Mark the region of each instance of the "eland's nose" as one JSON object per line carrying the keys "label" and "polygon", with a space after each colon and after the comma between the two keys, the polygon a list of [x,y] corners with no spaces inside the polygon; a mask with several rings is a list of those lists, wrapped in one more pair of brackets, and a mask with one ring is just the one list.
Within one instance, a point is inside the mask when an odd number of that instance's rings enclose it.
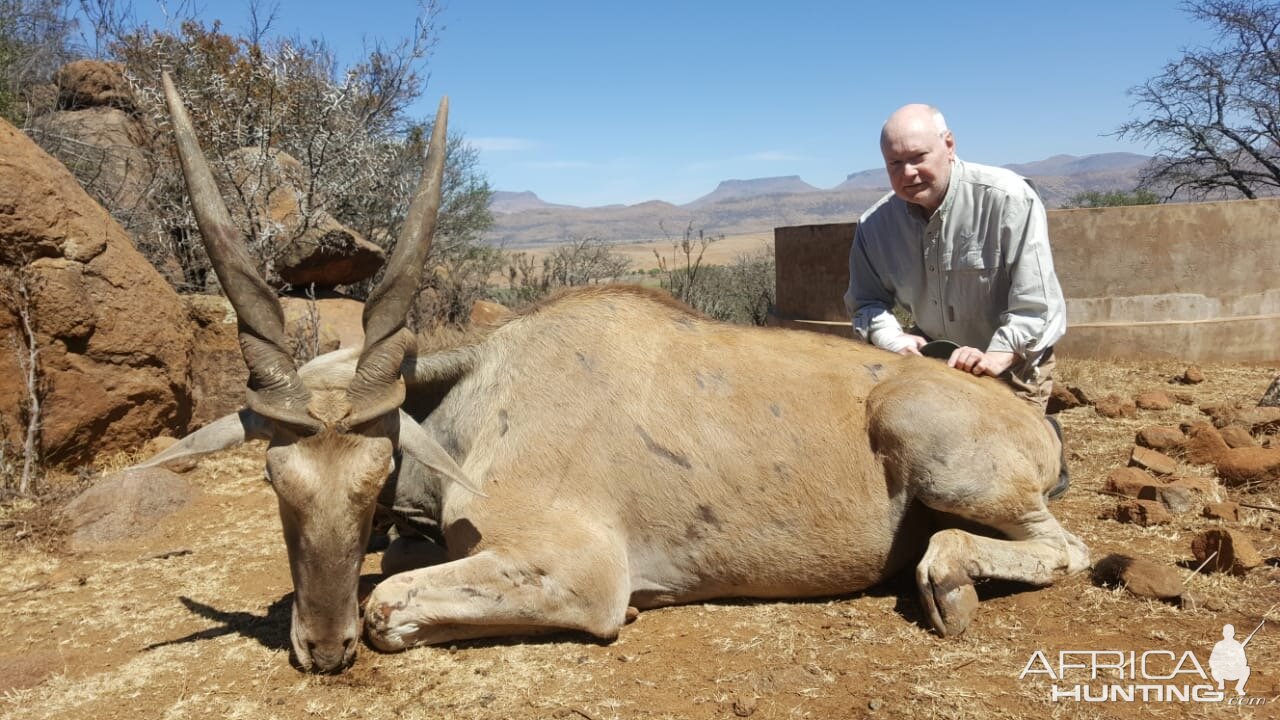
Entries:
{"label": "eland's nose", "polygon": [[312,661],[312,671],[320,673],[335,673],[343,671],[354,661],[356,653],[356,638],[348,635],[339,641],[319,643],[308,641],[307,646],[308,653]]}

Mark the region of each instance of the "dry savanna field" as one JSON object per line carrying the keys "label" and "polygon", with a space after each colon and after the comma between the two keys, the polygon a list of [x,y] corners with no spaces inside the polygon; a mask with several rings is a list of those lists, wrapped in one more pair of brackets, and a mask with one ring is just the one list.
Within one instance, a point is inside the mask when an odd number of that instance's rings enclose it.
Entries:
{"label": "dry savanna field", "polygon": [[[1134,596],[1124,589],[1098,586],[1085,572],[1044,590],[991,582],[980,587],[983,604],[965,636],[944,641],[927,630],[909,573],[865,593],[804,602],[715,602],[644,612],[610,644],[571,634],[469,643],[383,655],[365,646],[350,671],[336,676],[302,675],[289,664],[290,578],[273,494],[262,478],[262,446],[256,444],[206,457],[186,475],[199,489],[197,500],[136,537],[72,553],[54,506],[13,505],[5,511],[0,549],[0,718],[588,718],[963,718],[1280,717],[1280,546],[1275,538],[1280,514],[1246,507],[1233,526],[1247,536],[1267,561],[1243,576],[1194,570],[1190,541],[1198,532],[1221,523],[1192,511],[1146,528],[1107,518],[1119,500],[1102,489],[1107,473],[1127,463],[1137,429],[1204,419],[1199,406],[1226,403],[1255,404],[1277,368],[1206,365],[1199,385],[1170,385],[1184,364],[1063,360],[1059,379],[1096,397],[1160,390],[1183,397],[1170,408],[1110,420],[1087,405],[1062,412],[1075,484],[1052,508],[1065,525],[1088,543],[1095,559],[1117,551],[1171,566],[1200,603],[1193,609]],[[1064,650],[1167,651],[1181,658],[1189,651],[1204,664],[1225,623],[1235,624],[1240,638],[1267,619],[1248,645],[1250,705],[1050,701],[1052,681],[1042,673],[1018,679],[1037,650],[1054,660]],[[1280,487],[1228,490],[1229,498],[1251,505],[1280,507]],[[1207,476],[1212,468],[1180,461],[1178,475]],[[378,553],[368,554],[366,579],[377,580]],[[54,478],[67,492],[92,478]],[[137,458],[101,458],[104,467],[119,467]]]}
{"label": "dry savanna field", "polygon": [[[748,256],[765,251],[773,246],[773,231],[726,235],[706,246],[702,262],[708,265],[730,265],[740,256]],[[673,250],[673,241],[669,239],[656,239],[647,241],[609,244],[610,251],[631,260],[630,270],[645,271],[658,267],[658,255],[671,267],[681,266],[684,261],[683,254]],[[555,245],[508,248],[513,252],[525,252],[537,260],[555,250]]]}

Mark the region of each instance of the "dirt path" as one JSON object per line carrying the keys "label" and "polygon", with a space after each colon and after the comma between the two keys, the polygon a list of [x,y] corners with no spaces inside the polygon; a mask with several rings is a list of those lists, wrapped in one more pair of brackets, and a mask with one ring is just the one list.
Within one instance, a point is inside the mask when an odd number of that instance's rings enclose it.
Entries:
{"label": "dirt path", "polygon": [[[592,718],[910,718],[1137,717],[1280,718],[1280,702],[1240,708],[1177,702],[1052,703],[1046,677],[1018,679],[1034,653],[1075,649],[1192,652],[1204,663],[1225,622],[1251,630],[1280,597],[1278,514],[1247,510],[1240,526],[1272,561],[1244,578],[1198,574],[1189,583],[1214,608],[1189,612],[1095,586],[1082,574],[1043,591],[988,584],[976,622],[963,638],[943,641],[925,630],[909,577],[859,595],[814,602],[705,604],[646,612],[609,645],[566,634],[535,642],[480,643],[386,655],[364,648],[350,672],[333,678],[299,674],[288,663],[290,581],[273,494],[261,478],[260,444],[206,458],[189,476],[203,493],[196,504],[165,520],[140,539],[104,545],[98,552],[74,555],[5,533],[0,549],[0,718]],[[1195,405],[1259,397],[1272,374],[1269,368],[1205,367],[1208,382],[1187,389],[1166,384],[1181,366],[1063,362],[1062,378],[1100,394],[1160,389],[1191,393],[1194,403],[1125,420],[1105,420],[1086,407],[1063,413],[1076,485],[1053,511],[1100,556],[1121,551],[1169,563],[1190,560],[1190,537],[1213,522],[1192,514],[1177,516],[1171,525],[1145,529],[1100,518],[1116,501],[1097,492],[1108,469],[1123,464],[1137,428],[1201,418]],[[1280,694],[1280,614],[1275,611],[1248,648],[1250,697],[1269,699]],[[1251,503],[1280,505],[1280,489],[1249,495]],[[1185,474],[1206,474],[1206,467],[1183,465]],[[376,573],[378,556],[369,555],[365,572]]]}

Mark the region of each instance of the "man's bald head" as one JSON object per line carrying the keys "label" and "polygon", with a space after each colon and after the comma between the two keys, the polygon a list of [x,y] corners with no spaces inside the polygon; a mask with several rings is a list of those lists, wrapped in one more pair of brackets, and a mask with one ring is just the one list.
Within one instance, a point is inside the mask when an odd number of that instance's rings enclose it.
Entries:
{"label": "man's bald head", "polygon": [[880,141],[882,153],[894,192],[905,201],[919,206],[930,214],[940,206],[949,185],[951,164],[955,157],[954,140],[940,111],[931,106],[923,104],[910,104],[897,109],[883,125]]}
{"label": "man's bald head", "polygon": [[938,109],[930,105],[916,103],[902,106],[890,116],[882,128],[880,139],[882,148],[893,138],[912,133],[932,133],[941,138],[949,132],[944,116]]}

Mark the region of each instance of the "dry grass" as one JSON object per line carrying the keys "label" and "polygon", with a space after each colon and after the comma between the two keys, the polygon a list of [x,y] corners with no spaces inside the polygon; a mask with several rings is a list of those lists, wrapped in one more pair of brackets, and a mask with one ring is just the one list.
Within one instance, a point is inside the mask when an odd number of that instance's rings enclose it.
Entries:
{"label": "dry grass", "polygon": [[[260,444],[206,458],[190,476],[202,493],[195,505],[161,522],[142,538],[105,545],[94,554],[70,555],[55,543],[15,540],[13,527],[4,531],[0,567],[0,717],[7,718],[525,718],[833,718],[1118,718],[1138,715],[1136,705],[1051,703],[1044,678],[1017,680],[1033,651],[1075,648],[1194,651],[1205,659],[1225,621],[1250,630],[1270,608],[1269,623],[1249,646],[1253,695],[1280,694],[1280,569],[1266,566],[1243,578],[1199,572],[1188,584],[1217,609],[1189,611],[1092,585],[1082,574],[1040,591],[989,584],[975,624],[963,638],[942,641],[923,628],[910,578],[898,578],[865,594],[814,602],[708,604],[648,611],[609,645],[566,634],[532,642],[468,643],[385,656],[365,648],[351,671],[335,678],[300,675],[287,664],[289,577],[272,491],[262,481]],[[1108,470],[1125,462],[1137,428],[1200,418],[1198,404],[1256,399],[1272,376],[1269,368],[1205,367],[1208,383],[1174,387],[1164,381],[1182,370],[1181,365],[1062,361],[1061,379],[1098,395],[1158,389],[1191,394],[1192,403],[1126,420],[1107,420],[1085,407],[1062,414],[1071,450],[1074,489],[1052,508],[1066,526],[1089,542],[1095,557],[1119,551],[1169,563],[1190,560],[1189,539],[1213,521],[1179,515],[1171,525],[1144,529],[1102,518],[1116,499],[1098,492]],[[1240,525],[1269,557],[1277,555],[1276,514],[1250,510]],[[1158,719],[1228,712],[1167,703],[1144,705],[1141,713]],[[1280,705],[1228,709],[1234,718],[1280,717]],[[1259,503],[1280,504],[1275,489],[1248,496]],[[1206,474],[1207,468],[1183,464],[1186,474]],[[6,508],[10,519],[33,509]],[[365,572],[374,572],[378,558],[370,555]]]}

